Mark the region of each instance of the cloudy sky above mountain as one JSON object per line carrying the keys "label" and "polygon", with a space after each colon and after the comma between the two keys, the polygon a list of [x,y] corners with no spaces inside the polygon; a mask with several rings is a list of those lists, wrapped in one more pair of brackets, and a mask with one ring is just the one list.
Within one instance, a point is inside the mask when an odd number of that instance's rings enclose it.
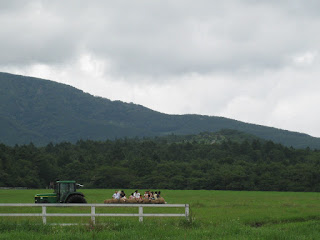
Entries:
{"label": "cloudy sky above mountain", "polygon": [[137,103],[161,112],[173,114],[193,113],[228,117],[247,122],[307,133],[320,138],[320,79],[320,0],[285,0],[281,1],[267,0],[228,0],[224,1],[206,0],[177,0],[173,1],[153,0],[86,1],[78,0],[68,1],[12,0],[0,2],[0,53],[0,71],[44,78],[71,85],[91,94],[111,99]]}

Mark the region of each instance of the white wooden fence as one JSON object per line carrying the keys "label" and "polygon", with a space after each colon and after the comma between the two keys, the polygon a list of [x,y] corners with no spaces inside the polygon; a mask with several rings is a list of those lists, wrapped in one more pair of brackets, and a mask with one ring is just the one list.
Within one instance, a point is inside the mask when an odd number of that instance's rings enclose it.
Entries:
{"label": "white wooden fence", "polygon": [[[38,204],[10,203],[5,204],[0,204],[0,207],[42,207],[42,213],[0,213],[0,217],[21,217],[19,216],[28,217],[42,217],[43,224],[47,224],[47,217],[69,216],[70,217],[91,217],[92,224],[95,224],[95,217],[105,216],[114,217],[139,217],[139,221],[143,223],[143,217],[184,217],[189,221],[189,204]],[[47,213],[47,207],[91,207],[91,213]],[[137,213],[96,213],[96,207],[137,207],[140,211]],[[185,213],[181,214],[169,213],[143,213],[143,209],[148,207],[157,208],[169,207],[174,208],[185,208]]]}

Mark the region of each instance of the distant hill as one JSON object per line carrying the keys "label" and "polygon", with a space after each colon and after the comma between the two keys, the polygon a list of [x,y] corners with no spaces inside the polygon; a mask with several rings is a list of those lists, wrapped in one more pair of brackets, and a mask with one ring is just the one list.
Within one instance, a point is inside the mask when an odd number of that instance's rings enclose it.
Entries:
{"label": "distant hill", "polygon": [[143,141],[148,140],[158,143],[157,142],[163,143],[164,141],[168,144],[175,143],[190,143],[213,144],[220,144],[224,142],[229,141],[240,143],[245,142],[243,141],[252,142],[255,140],[262,142],[267,142],[265,140],[253,135],[239,131],[230,129],[223,129],[217,132],[202,132],[198,134],[178,135],[172,134],[163,136],[159,136],[147,138],[145,137],[139,140]]}
{"label": "distant hill", "polygon": [[232,129],[289,146],[300,148],[310,147],[320,149],[320,139],[305,134],[252,124],[242,122],[222,117],[195,115],[172,115],[160,113],[139,105],[117,101],[112,101],[100,97],[96,97],[70,86],[47,80],[4,73],[0,73],[0,142],[10,145],[19,144],[26,144],[32,142],[37,145],[43,145],[53,142],[69,141],[74,142],[81,139],[101,140],[128,137],[161,136],[172,134],[180,135],[195,134],[202,132],[215,132],[225,129]]}

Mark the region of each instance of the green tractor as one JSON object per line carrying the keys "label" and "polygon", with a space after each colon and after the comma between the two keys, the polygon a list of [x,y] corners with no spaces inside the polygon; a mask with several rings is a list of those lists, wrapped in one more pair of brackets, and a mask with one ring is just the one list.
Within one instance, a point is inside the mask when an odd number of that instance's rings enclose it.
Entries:
{"label": "green tractor", "polygon": [[84,197],[84,194],[80,192],[76,192],[76,188],[83,186],[79,184],[78,183],[77,185],[75,181],[56,181],[54,185],[54,193],[40,194],[36,194],[35,197],[35,203],[87,203]]}

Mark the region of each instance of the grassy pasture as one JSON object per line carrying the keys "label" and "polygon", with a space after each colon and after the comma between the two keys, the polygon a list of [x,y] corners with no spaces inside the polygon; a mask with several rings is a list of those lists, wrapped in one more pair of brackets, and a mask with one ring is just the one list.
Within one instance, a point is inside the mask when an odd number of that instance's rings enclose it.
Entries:
{"label": "grassy pasture", "polygon": [[[252,192],[192,190],[162,190],[162,195],[168,203],[190,203],[192,220],[188,222],[181,218],[144,218],[144,223],[139,223],[138,217],[119,218],[112,218],[106,217],[96,218],[97,225],[62,226],[42,225],[40,217],[32,218],[14,217],[16,218],[0,217],[0,239],[38,239],[42,238],[51,239],[146,239],[154,238],[165,239],[320,239],[320,193],[269,192]],[[0,190],[0,203],[33,203],[35,193],[42,193],[51,192],[51,190],[40,190]],[[103,203],[103,200],[111,197],[114,190],[96,189],[82,189],[89,203]],[[47,223],[57,223],[61,222],[70,223],[75,222],[90,223],[90,218],[75,218],[47,217]],[[47,212],[76,212],[90,213],[90,208],[47,208]],[[138,208],[97,208],[97,212],[123,212],[138,213]],[[153,212],[180,213],[184,212],[183,208],[176,209],[164,208],[144,208],[144,212],[149,213]],[[11,212],[41,212],[41,208],[22,208],[17,209],[11,208],[0,208],[0,213]],[[128,195],[134,190],[125,190]]]}

